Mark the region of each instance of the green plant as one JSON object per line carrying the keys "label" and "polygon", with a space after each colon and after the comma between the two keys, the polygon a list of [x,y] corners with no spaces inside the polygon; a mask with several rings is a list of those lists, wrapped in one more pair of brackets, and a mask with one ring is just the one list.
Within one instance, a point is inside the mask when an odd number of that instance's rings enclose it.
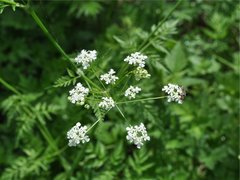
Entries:
{"label": "green plant", "polygon": [[[1,178],[8,179],[146,179],[237,179],[238,145],[238,90],[236,83],[239,77],[239,40],[237,39],[239,19],[236,15],[240,5],[234,2],[189,2],[185,1],[168,16],[174,4],[168,1],[140,2],[110,2],[106,1],[74,2],[70,4],[66,2],[46,2],[43,7],[40,1],[27,2],[1,1],[1,9],[5,8],[1,16],[1,45],[0,49],[1,77],[1,116],[4,121],[0,124],[2,148],[0,148],[0,168],[3,172]],[[122,78],[121,73],[116,75],[122,83],[109,86],[100,82],[100,76],[112,68],[119,72],[123,63],[122,60],[131,52],[139,51],[148,56],[146,68],[151,75],[150,79],[135,81],[136,70],[130,65],[125,72],[131,73]],[[138,124],[143,121],[147,124],[148,134],[152,139],[138,150],[124,141],[128,124],[125,118],[133,124]],[[92,140],[78,148],[67,148],[66,132],[78,121],[92,128],[87,134]],[[180,84],[187,88],[187,97],[182,105],[155,100],[162,98],[161,88],[169,82]],[[98,50],[98,58],[87,71],[78,70],[73,58],[80,47]],[[89,106],[81,107],[69,103],[67,93],[79,81],[92,92],[85,101]],[[104,91],[103,84],[118,103],[117,107],[108,112],[98,107]],[[142,88],[142,92],[136,95],[137,99],[122,99],[124,92],[130,85],[137,85]],[[49,44],[36,26],[35,21],[54,45]],[[22,9],[26,10],[34,20],[28,18]],[[8,7],[16,7],[14,14]]]}

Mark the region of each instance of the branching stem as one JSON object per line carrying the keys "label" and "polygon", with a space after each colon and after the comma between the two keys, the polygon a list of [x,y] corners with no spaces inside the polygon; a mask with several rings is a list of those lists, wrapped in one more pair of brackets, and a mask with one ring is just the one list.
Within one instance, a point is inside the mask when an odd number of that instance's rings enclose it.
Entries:
{"label": "branching stem", "polygon": [[166,96],[161,96],[159,97],[154,97],[148,98],[138,99],[126,101],[118,102],[115,104],[124,104],[138,102],[152,100],[162,99],[168,97]]}
{"label": "branching stem", "polygon": [[[146,43],[149,43],[147,42],[151,40],[151,39],[163,24],[170,16],[174,11],[180,4],[182,1],[183,0],[179,0],[166,16],[161,20],[163,21],[160,21],[155,29],[155,30],[152,31],[149,35],[147,39],[146,38],[144,42],[143,40],[143,42],[139,47],[139,51],[143,51],[143,47],[145,50],[146,46],[145,47]],[[150,44],[146,45],[148,46]]]}

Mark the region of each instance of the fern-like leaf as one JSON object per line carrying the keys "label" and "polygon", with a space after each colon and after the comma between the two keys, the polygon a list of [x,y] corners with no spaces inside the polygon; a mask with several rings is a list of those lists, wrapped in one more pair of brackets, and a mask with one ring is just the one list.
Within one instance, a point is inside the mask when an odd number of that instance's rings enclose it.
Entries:
{"label": "fern-like leaf", "polygon": [[71,77],[67,76],[63,76],[58,79],[57,80],[54,84],[54,87],[64,87],[68,86],[72,84],[74,85],[75,84],[78,77]]}

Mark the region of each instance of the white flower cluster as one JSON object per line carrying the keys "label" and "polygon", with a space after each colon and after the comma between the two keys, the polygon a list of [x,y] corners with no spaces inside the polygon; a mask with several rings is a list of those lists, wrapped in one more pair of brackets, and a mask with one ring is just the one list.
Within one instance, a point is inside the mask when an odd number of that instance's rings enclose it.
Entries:
{"label": "white flower cluster", "polygon": [[114,100],[110,97],[102,97],[102,101],[99,103],[99,107],[106,110],[110,110],[111,108],[115,107],[115,104]]}
{"label": "white flower cluster", "polygon": [[100,76],[100,80],[105,81],[106,84],[110,84],[110,83],[114,84],[116,80],[120,79],[118,77],[114,75],[115,73],[116,72],[112,69],[109,69],[111,70],[107,73]]}
{"label": "white flower cluster", "polygon": [[125,96],[129,98],[129,99],[133,99],[137,96],[135,95],[138,94],[141,90],[141,88],[140,88],[136,86],[137,87],[131,86],[125,91]]}
{"label": "white flower cluster", "polygon": [[81,51],[75,59],[75,60],[77,64],[81,64],[83,67],[83,69],[87,69],[90,65],[91,63],[97,59],[97,51],[95,50],[83,50],[85,49],[81,50]]}
{"label": "white flower cluster", "polygon": [[186,95],[186,90],[185,92],[184,88],[174,84],[169,83],[169,84],[164,86],[162,89],[162,91],[167,93],[168,95],[168,102],[170,102],[174,101],[180,103],[178,104],[182,104],[183,100]]}
{"label": "white flower cluster", "polygon": [[[126,75],[132,74],[137,81],[141,79],[149,78],[151,76],[145,68],[145,64],[148,57],[139,52],[135,52],[126,57],[124,60],[127,63],[134,66],[133,70]],[[146,141],[150,141],[150,137],[147,132],[146,128],[142,122],[141,124],[133,126],[126,127],[127,134],[126,138],[129,142],[134,144],[139,150]],[[87,126],[82,126],[79,122],[67,132],[68,146],[76,146],[81,143],[85,143],[91,140],[87,134]],[[69,91],[69,95],[68,99],[73,103],[83,105],[87,110],[91,107],[86,103],[86,98],[89,93],[89,89],[85,87],[80,83],[77,83],[73,89]],[[174,84],[169,84],[163,87],[161,90],[167,94],[168,102],[176,101],[181,104],[183,100],[186,95],[184,88]],[[97,59],[97,50],[85,50],[83,49],[74,60],[78,64],[82,65],[83,69],[87,69],[93,61]],[[101,90],[105,92],[98,92],[98,89],[102,89],[95,83],[96,90],[96,94],[107,93],[106,97],[101,96],[101,102],[97,105],[102,110],[108,111],[114,107],[118,104],[113,100],[107,92],[112,92],[110,88],[105,90]],[[116,73],[112,68],[106,73],[101,75],[99,79],[101,83],[110,84],[114,84],[119,79],[116,75]],[[124,96],[130,99],[136,99],[137,94],[141,92],[141,88],[137,86],[131,86],[125,90]],[[93,100],[100,96],[95,96],[95,90],[93,87]],[[77,74],[81,75],[82,70],[78,70]],[[94,85],[94,83],[89,78],[90,83]],[[98,121],[89,128],[90,130]],[[125,101],[122,103],[127,103],[130,101]],[[119,110],[124,118],[126,119],[120,110]],[[155,99],[161,99],[159,98],[152,98]],[[106,87],[102,84],[104,88]],[[133,100],[131,101],[137,101]]]}
{"label": "white flower cluster", "polygon": [[69,91],[70,96],[68,98],[71,102],[75,104],[76,103],[82,105],[85,103],[85,98],[88,94],[89,93],[89,89],[84,87],[81,83],[77,83],[77,84],[73,89]]}
{"label": "white flower cluster", "polygon": [[139,126],[135,125],[136,126],[131,126],[126,128],[128,135],[127,133],[126,139],[130,141],[130,143],[134,143],[137,147],[138,148],[140,149],[143,144],[144,141],[149,141],[150,139],[150,138],[147,133],[146,129],[143,123],[142,122]]}
{"label": "white flower cluster", "polygon": [[149,78],[151,76],[146,69],[145,69],[141,67],[137,67],[133,72],[136,80],[138,81],[142,79]]}
{"label": "white flower cluster", "polygon": [[71,146],[77,146],[80,142],[84,143],[89,141],[90,139],[86,134],[87,130],[87,126],[80,126],[82,125],[78,122],[79,123],[75,123],[77,124],[71,128],[67,133],[67,139],[69,139],[69,141],[68,145]]}
{"label": "white flower cluster", "polygon": [[128,64],[136,66],[140,67],[144,67],[145,66],[145,62],[148,57],[147,56],[140,53],[140,52],[137,52],[133,53],[128,56],[124,59],[124,61],[130,63]]}

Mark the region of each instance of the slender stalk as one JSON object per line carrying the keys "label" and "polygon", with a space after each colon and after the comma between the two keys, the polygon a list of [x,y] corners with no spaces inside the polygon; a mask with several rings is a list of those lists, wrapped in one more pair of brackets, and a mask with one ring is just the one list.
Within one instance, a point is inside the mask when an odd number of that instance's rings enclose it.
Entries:
{"label": "slender stalk", "polygon": [[98,120],[93,123],[95,124],[93,124],[87,129],[86,133],[92,129],[101,119],[99,118]]}
{"label": "slender stalk", "polygon": [[70,57],[69,57],[61,47],[55,40],[51,34],[49,32],[43,23],[35,12],[32,8],[28,8],[27,10],[30,14],[34,20],[44,33],[52,43],[55,47],[66,59],[71,61]]}
{"label": "slender stalk", "polygon": [[[37,127],[38,127],[43,136],[51,147],[52,148],[56,151],[58,152],[59,151],[58,147],[55,142],[51,134],[48,130],[44,124],[41,120],[41,119],[36,116],[36,120],[37,119],[39,123],[37,123]],[[70,166],[68,162],[67,162],[65,158],[60,155],[59,154],[59,158],[62,163],[62,164],[66,171],[67,170],[71,167]],[[34,114],[34,108],[33,110],[32,106],[28,105],[27,107],[29,108],[25,108],[25,109],[30,116],[33,116],[34,119],[33,112]]]}
{"label": "slender stalk", "polygon": [[14,87],[1,78],[0,79],[0,83],[9,90],[18,95],[22,94]]}
{"label": "slender stalk", "polygon": [[152,43],[153,41],[154,43],[154,39],[155,41],[158,37],[157,36],[155,37],[151,40],[149,40],[145,46],[141,48],[140,52],[141,51],[142,52],[149,47]]}
{"label": "slender stalk", "polygon": [[128,120],[123,113],[117,104],[116,105],[116,106],[122,117],[127,121],[128,121]]}
{"label": "slender stalk", "polygon": [[121,91],[120,92],[122,93],[127,85],[129,81],[131,78],[132,77],[127,75],[126,74],[127,78],[123,86],[122,87]]}
{"label": "slender stalk", "polygon": [[[32,17],[36,23],[37,23],[40,28],[52,43],[57,50],[68,60],[69,60],[69,61],[74,68],[77,69],[76,65],[72,62],[72,60],[62,48],[56,41],[47,29],[41,20],[36,13],[32,8],[28,8],[27,11],[28,12],[29,12]],[[90,84],[97,88],[98,89],[102,89],[98,86],[87,77],[85,76],[83,72],[81,74],[88,86],[90,87],[90,85],[88,84]]]}
{"label": "slender stalk", "polygon": [[162,99],[168,96],[161,96],[159,97],[154,97],[148,98],[138,99],[126,101],[118,102],[115,104],[122,104],[131,103],[143,101],[153,100]]}
{"label": "slender stalk", "polygon": [[14,6],[22,8],[26,7],[25,6],[21,4],[17,3],[13,1],[4,0],[0,0],[0,2],[8,4]]}
{"label": "slender stalk", "polygon": [[[117,82],[112,86],[115,87],[118,86],[124,80],[125,77],[129,77],[129,75],[131,75],[133,73],[133,71],[131,71],[122,75],[119,75],[119,77],[121,77]],[[121,76],[122,76],[122,77]]]}
{"label": "slender stalk", "polygon": [[223,64],[229,67],[230,69],[231,67],[234,71],[236,69],[234,65],[225,59],[217,55],[215,55],[216,59],[217,60]]}
{"label": "slender stalk", "polygon": [[79,150],[75,158],[73,163],[72,164],[71,168],[67,171],[65,179],[67,180],[68,179],[72,179],[69,177],[71,177],[74,171],[79,164],[79,162],[81,158],[83,155],[85,148],[86,145],[83,145],[83,148],[82,146],[80,152]]}
{"label": "slender stalk", "polygon": [[85,81],[92,85],[99,90],[103,90],[97,85],[90,79],[86,76],[85,75],[83,72],[82,74],[81,74]]}
{"label": "slender stalk", "polygon": [[157,26],[154,31],[151,32],[148,37],[139,47],[139,51],[142,51],[143,49],[144,48],[144,49],[147,48],[143,46],[145,46],[145,45],[154,35],[159,29],[163,24],[170,16],[174,11],[180,4],[182,1],[183,0],[179,0],[166,16],[162,19]]}
{"label": "slender stalk", "polygon": [[92,66],[91,70],[93,71],[94,75],[98,80],[104,89],[106,90],[106,88],[102,81],[101,81],[94,68]]}

